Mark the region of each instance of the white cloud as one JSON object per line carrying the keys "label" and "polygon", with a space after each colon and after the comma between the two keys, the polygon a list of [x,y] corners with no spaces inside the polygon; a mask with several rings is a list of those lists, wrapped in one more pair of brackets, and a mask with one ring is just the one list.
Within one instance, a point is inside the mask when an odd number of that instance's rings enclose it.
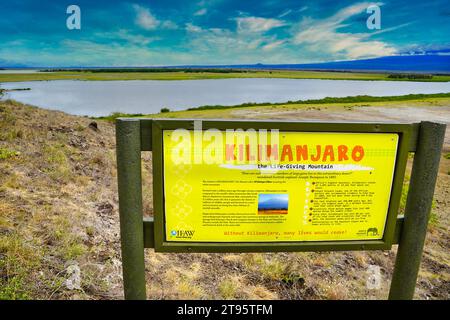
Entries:
{"label": "white cloud", "polygon": [[[175,52],[172,50],[149,49],[142,46],[130,44],[121,44],[114,42],[106,44],[80,40],[62,40],[60,49],[64,51],[55,50],[51,47],[43,49],[41,60],[53,65],[68,66],[78,65],[89,66],[122,66],[127,64],[134,66],[153,66],[173,64],[185,64],[194,63],[194,57],[190,54]],[[34,58],[23,55],[23,61],[27,61]],[[75,53],[71,55],[63,54],[68,49]],[[5,56],[9,56],[11,52],[4,52],[0,49],[1,54],[5,53]],[[16,54],[21,54],[16,51]]]}
{"label": "white cloud", "polygon": [[285,44],[286,40],[279,40],[273,35],[269,36],[261,33],[243,33],[236,30],[217,28],[203,28],[188,22],[186,25],[187,36],[185,44],[188,51],[193,53],[192,57],[197,63],[220,64],[240,64],[261,62],[266,63],[288,63],[299,62],[292,53],[287,47],[287,51],[281,50],[273,50]]}
{"label": "white cloud", "polygon": [[[407,24],[379,30],[356,33],[349,31],[343,31],[350,19],[365,12],[369,2],[361,2],[344,8],[324,19],[318,19],[305,16],[295,25],[289,27],[287,21],[279,17],[274,19],[249,16],[245,14],[232,18],[236,28],[209,28],[203,25],[192,23],[182,23],[178,26],[171,21],[161,19],[147,7],[139,5],[133,5],[135,12],[135,23],[141,27],[141,31],[121,30],[95,34],[101,41],[66,41],[57,48],[50,46],[41,49],[39,57],[41,64],[68,65],[160,65],[203,64],[274,63],[302,63],[306,62],[354,59],[389,55],[397,53],[396,48],[381,39],[379,35],[399,28]],[[144,30],[172,29],[170,28],[182,28],[186,31],[182,40],[183,52],[178,52],[176,48],[157,46],[150,47],[152,42],[161,39]],[[26,45],[17,44],[16,46],[0,46],[0,56],[5,59],[15,60],[30,64],[37,58],[27,52]],[[305,8],[281,11],[281,16],[298,15]],[[206,6],[197,4],[197,10]],[[290,32],[290,36],[286,37],[284,31]],[[74,53],[68,56],[67,50]],[[283,35],[277,31],[283,31]]]}
{"label": "white cloud", "polygon": [[209,11],[205,8],[201,8],[203,9],[200,9],[194,13],[194,16],[202,16],[204,15]]}
{"label": "white cloud", "polygon": [[149,9],[136,4],[134,4],[133,7],[136,12],[137,16],[136,17],[136,24],[146,30],[151,30],[155,29],[159,26],[160,22],[150,11]]}
{"label": "white cloud", "polygon": [[295,10],[289,9],[285,11],[279,15],[278,14],[278,18],[282,18],[286,16],[291,14],[292,13],[300,13],[305,11],[308,10],[309,7],[308,6],[304,6],[300,8]]}
{"label": "white cloud", "polygon": [[308,10],[309,7],[308,6],[304,6],[298,10],[298,12],[302,12]]}
{"label": "white cloud", "polygon": [[241,63],[269,62],[273,63],[278,62],[293,62],[290,58],[290,52],[273,51],[283,45],[287,40],[280,40],[274,35],[267,35],[266,32],[278,27],[284,26],[286,22],[276,19],[272,19],[256,17],[239,17],[233,19],[236,23],[236,29],[212,28],[205,28],[192,23],[185,23],[185,29],[187,32],[186,46],[196,54],[197,61],[207,61],[211,64],[230,63],[236,64]]}
{"label": "white cloud", "polygon": [[340,23],[346,20],[350,17],[365,11],[369,6],[377,5],[380,6],[384,4],[382,3],[360,2],[361,3],[356,3],[340,10],[327,20],[331,21],[329,22]]}
{"label": "white cloud", "polygon": [[[365,11],[367,7],[374,3],[362,2],[347,7],[340,10],[335,14],[325,19],[317,20],[307,17],[302,20],[296,28],[297,32],[294,34],[293,43],[299,45],[307,46],[308,50],[331,54],[334,58],[343,59],[353,59],[391,55],[397,53],[397,49],[386,43],[381,41],[369,39],[371,36],[382,32],[366,33],[351,33],[337,31],[341,28],[345,26],[344,22],[351,17]],[[396,28],[392,28],[389,30],[385,30],[384,32],[390,31]],[[382,3],[377,3],[377,5],[382,5]]]}
{"label": "white cloud", "polygon": [[253,50],[258,48],[263,42],[263,40],[259,38],[249,41],[246,47],[249,50]]}
{"label": "white cloud", "polygon": [[164,21],[161,21],[156,18],[148,8],[142,6],[137,4],[133,4],[133,8],[136,13],[136,18],[135,23],[139,26],[145,30],[154,30],[159,28],[166,29],[176,29],[177,25],[173,22],[168,20]]}
{"label": "white cloud", "polygon": [[131,33],[131,31],[124,29],[119,29],[121,30],[110,32],[101,32],[95,33],[95,36],[100,38],[113,40],[122,40],[126,41],[131,44],[136,45],[140,45],[144,46],[161,39],[158,37],[149,37],[137,34],[135,34]]}
{"label": "white cloud", "polygon": [[239,17],[235,19],[237,23],[238,32],[247,33],[256,33],[265,32],[277,27],[286,26],[285,22],[277,19],[268,18],[254,17]]}
{"label": "white cloud", "polygon": [[268,51],[272,50],[276,48],[277,48],[286,42],[285,40],[275,40],[277,41],[270,42],[266,44],[262,47],[263,50]]}
{"label": "white cloud", "polygon": [[191,23],[187,23],[185,29],[186,31],[195,33],[196,32],[201,32],[202,30],[202,28],[195,25]]}
{"label": "white cloud", "polygon": [[278,16],[278,18],[281,18],[286,16],[290,14],[291,12],[292,14],[292,10],[290,9],[287,10],[283,12],[283,13]]}
{"label": "white cloud", "polygon": [[159,25],[164,29],[178,29],[178,25],[172,21],[168,20],[164,21]]}

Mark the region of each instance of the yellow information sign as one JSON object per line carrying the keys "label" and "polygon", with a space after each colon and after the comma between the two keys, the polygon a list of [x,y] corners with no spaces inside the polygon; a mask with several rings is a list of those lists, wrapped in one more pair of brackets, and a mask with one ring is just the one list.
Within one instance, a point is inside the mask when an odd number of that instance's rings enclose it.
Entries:
{"label": "yellow information sign", "polygon": [[281,242],[304,241],[359,240],[374,240],[383,238],[389,204],[398,144],[398,135],[387,133],[347,133],[279,132],[276,136],[258,135],[255,140],[246,132],[235,132],[232,140],[202,131],[199,138],[193,130],[185,130],[181,133],[173,130],[163,130],[164,209],[165,240],[169,242]]}

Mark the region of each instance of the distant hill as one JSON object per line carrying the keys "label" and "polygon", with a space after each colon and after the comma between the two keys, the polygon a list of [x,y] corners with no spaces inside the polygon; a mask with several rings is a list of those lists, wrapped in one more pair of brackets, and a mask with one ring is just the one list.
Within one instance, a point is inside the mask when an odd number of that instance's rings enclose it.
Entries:
{"label": "distant hill", "polygon": [[[404,55],[382,57],[369,59],[327,62],[300,64],[241,64],[219,65],[188,65],[166,66],[149,66],[145,67],[123,66],[118,66],[114,67],[104,66],[87,67],[83,66],[57,67],[60,69],[68,68],[85,69],[107,68],[112,70],[121,68],[158,69],[174,68],[217,69],[226,69],[230,68],[235,69],[244,69],[267,70],[271,69],[286,70],[305,70],[332,71],[377,72],[403,72],[422,73],[445,74],[450,74],[450,56],[448,52],[444,54]],[[24,65],[12,65],[0,59],[0,68],[28,68]],[[54,69],[54,67],[48,66],[41,66],[40,69]]]}
{"label": "distant hill", "polygon": [[268,210],[270,209],[275,210],[275,209],[279,210],[284,209],[285,211],[288,207],[288,203],[286,200],[277,198],[271,198],[267,200],[258,204],[258,209],[263,210]]}
{"label": "distant hill", "polygon": [[[297,70],[317,70],[340,71],[369,71],[392,72],[410,72],[427,73],[450,74],[450,55],[403,55],[399,56],[391,56],[369,59],[329,62],[301,64],[259,64],[236,65],[194,66],[198,68],[207,67],[235,68],[258,69],[274,69]],[[185,67],[195,67],[193,66],[182,66]]]}

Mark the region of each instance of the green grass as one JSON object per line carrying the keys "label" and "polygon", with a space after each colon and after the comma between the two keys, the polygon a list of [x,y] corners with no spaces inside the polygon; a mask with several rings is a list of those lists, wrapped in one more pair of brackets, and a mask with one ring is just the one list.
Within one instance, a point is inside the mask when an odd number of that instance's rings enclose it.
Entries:
{"label": "green grass", "polygon": [[0,160],[4,160],[13,157],[18,156],[19,154],[18,152],[14,151],[4,148],[0,148]]}
{"label": "green grass", "polygon": [[182,68],[180,67],[176,68],[172,68],[163,67],[159,68],[108,68],[86,69],[76,69],[78,68],[70,69],[50,69],[42,70],[42,72],[78,72],[107,73],[129,73],[131,72],[152,73],[183,72],[188,73],[203,73],[207,72],[214,73],[245,73],[258,72],[255,70],[240,69],[222,68]]}
{"label": "green grass", "polygon": [[[59,80],[101,80],[105,81],[112,80],[189,80],[212,79],[241,78],[279,78],[302,79],[318,79],[341,80],[378,80],[401,81],[418,81],[418,79],[403,78],[389,78],[390,75],[386,73],[367,73],[322,71],[270,70],[259,71],[255,70],[247,71],[243,72],[242,70],[230,72],[207,71],[195,72],[182,71],[154,72],[143,71],[137,72],[118,72],[117,70],[105,72],[103,69],[103,72],[81,71],[69,71],[47,72],[24,74],[0,74],[0,82],[36,81]],[[450,81],[450,75],[433,75],[432,79],[419,79],[421,81],[428,81],[435,82]]]}
{"label": "green grass", "polygon": [[318,104],[341,103],[358,103],[373,102],[396,101],[402,101],[423,99],[430,98],[450,98],[450,93],[440,93],[438,94],[413,94],[397,96],[388,96],[380,97],[364,95],[355,96],[339,97],[328,97],[321,99],[301,100],[293,101],[289,101],[281,103],[271,103],[267,102],[263,103],[245,103],[238,105],[231,106],[213,105],[208,105],[192,108],[186,110],[201,110],[222,109],[241,108],[246,107],[269,106],[300,104]]}
{"label": "green grass", "polygon": [[41,263],[41,258],[42,250],[38,249],[34,240],[30,240],[26,241],[20,237],[16,231],[12,231],[10,234],[0,235],[0,273],[3,277],[0,277],[0,300],[18,300],[30,298],[30,288],[35,284],[30,282],[30,278],[40,269]]}
{"label": "green grass", "polygon": [[18,277],[12,277],[6,284],[0,288],[0,300],[26,300],[30,299],[30,297],[27,293],[25,288],[24,281],[22,278]]}
{"label": "green grass", "polygon": [[113,122],[118,118],[140,117],[145,117],[146,115],[140,113],[130,114],[119,112],[114,112],[107,116],[96,117],[92,117],[93,119],[104,120],[110,121]]}
{"label": "green grass", "polygon": [[[392,96],[380,97],[366,96],[344,97],[337,98],[329,97],[323,99],[307,100],[291,101],[280,103],[244,103],[239,105],[225,106],[220,105],[206,106],[202,106],[181,111],[169,111],[161,109],[161,113],[156,116],[161,117],[176,118],[185,116],[186,117],[192,116],[196,111],[201,115],[207,116],[209,111],[218,111],[230,109],[256,107],[281,107],[312,106],[312,107],[317,106],[344,105],[348,108],[352,108],[358,104],[365,103],[369,106],[369,103],[388,103],[406,101],[415,101],[426,102],[431,99],[450,99],[450,93],[442,93],[438,94],[413,94],[401,96]],[[113,122],[118,118],[124,117],[153,117],[157,114],[130,114],[116,112],[107,116],[97,117],[92,117],[95,119],[105,120]]]}
{"label": "green grass", "polygon": [[72,178],[72,173],[70,167],[69,157],[71,153],[69,149],[65,144],[61,143],[57,143],[55,144],[48,144],[44,146],[43,150],[45,154],[46,165],[41,169],[45,172],[54,180],[64,183],[68,182]]}
{"label": "green grass", "polygon": [[226,300],[232,299],[235,298],[238,288],[236,284],[236,283],[229,279],[224,279],[219,285],[219,290],[221,297],[222,298]]}
{"label": "green grass", "polygon": [[[405,214],[405,210],[407,202],[407,198],[409,190],[410,175],[406,175],[404,180],[401,197],[400,201],[399,212],[401,214]],[[431,209],[429,217],[429,224],[434,227],[439,225],[439,218],[436,212],[436,201],[433,197]]]}

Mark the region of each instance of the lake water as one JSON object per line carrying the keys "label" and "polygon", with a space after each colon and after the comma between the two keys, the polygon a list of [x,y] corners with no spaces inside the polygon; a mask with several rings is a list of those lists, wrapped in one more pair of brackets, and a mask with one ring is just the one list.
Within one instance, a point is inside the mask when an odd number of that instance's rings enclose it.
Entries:
{"label": "lake water", "polygon": [[40,72],[40,70],[36,69],[6,69],[4,70],[0,70],[0,74],[28,74]]}
{"label": "lake water", "polygon": [[450,82],[362,81],[338,80],[286,79],[221,79],[216,80],[155,81],[151,80],[121,81],[75,81],[69,80],[4,83],[0,84],[3,89],[32,88],[28,91],[17,91],[7,92],[5,97],[29,104],[49,109],[61,110],[71,114],[81,115],[98,116],[108,115],[113,112],[138,113],[148,114],[159,112],[161,108],[166,107],[172,110],[180,110],[205,105],[233,105],[249,102],[285,102],[291,100],[319,99],[326,97],[340,97],[362,95],[382,96],[401,95],[417,93],[445,93],[450,92]]}

